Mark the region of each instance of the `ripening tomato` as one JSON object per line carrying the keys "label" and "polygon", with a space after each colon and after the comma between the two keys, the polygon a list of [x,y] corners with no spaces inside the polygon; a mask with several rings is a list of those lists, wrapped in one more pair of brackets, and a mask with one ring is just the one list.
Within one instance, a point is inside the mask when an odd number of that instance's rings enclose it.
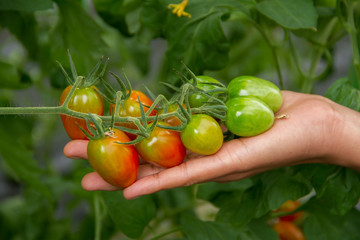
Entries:
{"label": "ripening tomato", "polygon": [[[180,133],[173,130],[170,130],[158,127],[155,127],[149,137],[143,140],[135,146],[140,156],[146,161],[155,165],[167,168],[173,167],[180,164],[184,161],[186,153],[186,149],[182,142],[180,137]],[[165,123],[160,123],[163,125],[170,125]]]}
{"label": "ripening tomato", "polygon": [[[289,200],[285,202],[284,202],[276,212],[286,213],[287,212],[291,212],[295,210],[300,207],[301,203],[299,201],[295,201]],[[284,216],[279,217],[280,220],[285,221],[290,221],[290,222],[298,220],[303,216],[304,212],[303,211],[299,211],[292,214]]]}
{"label": "ripening tomato", "polygon": [[[216,86],[207,84],[205,83],[220,83],[220,82],[212,77],[200,75],[202,76],[197,76],[197,82],[198,80],[197,88],[198,88],[204,91],[208,91],[219,87]],[[207,102],[209,98],[208,97],[203,95],[204,94],[197,93],[193,93],[195,94],[190,95],[189,99],[189,103],[191,107],[195,108],[200,107],[206,102]],[[214,95],[214,93],[209,93],[209,95]]]}
{"label": "ripening tomato", "polygon": [[[90,87],[76,88],[70,100],[68,105],[69,109],[80,112],[87,113],[93,113],[99,115],[104,115],[104,105],[102,97],[99,93],[96,92],[97,88],[94,86]],[[68,135],[72,139],[87,139],[86,135],[80,130],[79,126],[90,133],[87,128],[86,122],[84,119],[80,119],[72,117],[65,115],[61,115],[62,122],[66,131]],[[60,98],[60,106],[64,102],[70,91],[73,85],[71,85],[64,89]]]}
{"label": "ripening tomato", "polygon": [[139,165],[139,158],[136,150],[133,145],[125,145],[115,142],[129,142],[130,140],[128,136],[123,132],[117,129],[113,129],[112,131],[106,133],[105,137],[98,139],[89,141],[87,149],[88,160],[95,171],[107,182],[112,185],[124,188],[125,187],[129,186],[136,181]]}
{"label": "ripening tomato", "polygon": [[274,113],[278,111],[282,104],[282,95],[280,89],[274,84],[272,82],[255,77],[251,76],[240,76],[231,80],[227,88],[228,90],[228,97],[229,99],[237,97],[248,96],[252,96],[256,97],[260,99],[264,102],[271,108]]}
{"label": "ripening tomato", "polygon": [[[121,105],[119,111],[119,116],[121,117],[125,117],[129,116],[134,117],[140,117],[141,115],[140,105],[138,101],[138,96],[140,100],[140,101],[143,105],[145,113],[149,110],[149,108],[153,103],[153,101],[143,93],[141,91],[133,90],[132,89],[130,96],[127,100],[124,101],[124,109]],[[126,127],[132,129],[137,129],[136,125],[132,123],[118,123],[115,125]],[[115,109],[115,104],[110,105],[110,115]],[[126,133],[132,140],[136,138],[136,135]],[[157,115],[156,114],[156,110],[154,110],[148,115],[153,116]]]}
{"label": "ripening tomato", "polygon": [[274,113],[266,103],[257,98],[248,96],[249,97],[239,97],[231,99],[226,102],[227,110],[225,125],[226,125],[229,131],[238,136],[248,137],[257,135],[266,131],[272,127],[274,120]]}
{"label": "ripening tomato", "polygon": [[[165,119],[164,118],[164,122],[170,125],[171,126],[178,126],[182,124],[181,120],[177,117],[175,116],[171,116],[173,117],[169,117]],[[167,113],[175,112],[179,108],[178,104],[172,104],[168,106]],[[164,110],[160,110],[159,113],[159,114],[163,114],[164,112]],[[186,109],[186,105],[184,104],[181,105]]]}
{"label": "ripening tomato", "polygon": [[305,240],[305,237],[301,229],[297,226],[291,222],[284,221],[280,221],[275,224],[274,224],[273,228],[277,233],[280,239],[283,240]]}
{"label": "ripening tomato", "polygon": [[181,139],[185,147],[194,152],[199,154],[208,155],[216,153],[221,147],[223,143],[223,133],[219,124],[215,119],[208,115],[204,114],[196,114],[191,116],[191,119],[185,128],[181,133]]}

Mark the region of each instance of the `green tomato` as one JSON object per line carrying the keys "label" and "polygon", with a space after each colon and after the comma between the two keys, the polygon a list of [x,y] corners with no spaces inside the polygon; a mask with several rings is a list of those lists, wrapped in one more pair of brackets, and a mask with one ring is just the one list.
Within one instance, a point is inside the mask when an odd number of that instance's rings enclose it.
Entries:
{"label": "green tomato", "polygon": [[[220,83],[219,81],[211,77],[200,75],[202,76],[197,76],[197,83],[198,81],[197,87],[202,90],[205,91],[211,90],[217,88],[217,86],[206,84],[203,83]],[[195,93],[189,96],[189,103],[191,107],[195,108],[200,107],[205,104],[203,103],[206,102],[207,102],[209,98],[199,93]],[[211,93],[208,95],[212,95],[215,93]]]}
{"label": "green tomato", "polygon": [[282,95],[280,89],[274,84],[272,82],[255,77],[251,76],[240,76],[231,80],[227,88],[228,90],[228,97],[229,99],[241,96],[253,96],[258,98],[265,102],[272,110],[274,112],[278,111],[282,104]]}
{"label": "green tomato", "polygon": [[229,131],[238,136],[248,137],[257,135],[262,133],[270,129],[273,124],[274,120],[274,114],[270,107],[266,103],[259,99],[251,96],[245,97],[239,97],[230,99],[226,103],[227,109],[228,107],[225,123]]}
{"label": "green tomato", "polygon": [[216,120],[210,116],[205,114],[195,114],[197,115],[192,115],[191,119],[185,128],[181,133],[181,139],[185,147],[190,150],[196,153],[206,155],[214,154],[219,150],[223,143],[223,134],[220,126]]}

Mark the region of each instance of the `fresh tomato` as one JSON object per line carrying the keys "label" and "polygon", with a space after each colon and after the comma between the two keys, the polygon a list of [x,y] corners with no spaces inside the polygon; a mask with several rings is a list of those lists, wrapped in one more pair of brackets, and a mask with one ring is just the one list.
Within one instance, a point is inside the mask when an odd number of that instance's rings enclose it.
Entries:
{"label": "fresh tomato", "polygon": [[223,143],[223,133],[219,124],[215,119],[208,115],[204,114],[196,114],[191,116],[191,119],[185,128],[180,135],[182,141],[186,148],[196,153],[206,155],[214,154],[219,150]]}
{"label": "fresh tomato", "polygon": [[[68,105],[69,109],[80,112],[87,113],[93,113],[99,115],[104,115],[104,105],[102,97],[99,93],[96,92],[97,88],[94,86],[91,87],[77,88],[72,95]],[[80,119],[72,117],[65,115],[61,115],[62,122],[66,131],[68,135],[71,139],[87,139],[86,135],[80,130],[79,126],[90,133],[87,128],[86,122],[84,119]],[[73,85],[71,85],[64,89],[60,98],[60,106],[64,102],[70,91]]]}
{"label": "fresh tomato", "polygon": [[226,125],[229,131],[238,136],[248,137],[257,135],[266,131],[273,125],[274,119],[274,113],[266,103],[257,98],[248,96],[249,97],[239,97],[231,99],[226,102],[227,110],[225,125]]}
{"label": "fresh tomato", "polygon": [[[177,117],[175,116],[171,116],[173,117],[169,117],[165,119],[164,118],[164,122],[170,125],[171,126],[178,126],[182,124],[181,120]],[[167,113],[175,112],[179,108],[178,104],[172,104],[168,106]],[[160,110],[159,113],[159,114],[163,114],[164,112],[164,110]],[[181,105],[186,109],[186,105],[185,104]]]}
{"label": "fresh tomato", "polygon": [[113,129],[112,131],[106,133],[105,137],[94,140],[90,140],[87,147],[88,160],[95,171],[107,182],[112,185],[124,188],[125,187],[129,186],[136,181],[139,165],[139,158],[136,150],[133,145],[125,145],[115,142],[129,142],[130,140],[128,136],[123,132],[117,129]]}
{"label": "fresh tomato", "polygon": [[[149,137],[143,140],[135,146],[140,156],[146,161],[155,165],[167,168],[175,166],[181,164],[184,160],[186,153],[186,149],[181,140],[179,132],[158,127],[155,127]],[[160,123],[163,125],[170,125],[165,123]]]}
{"label": "fresh tomato", "polygon": [[[285,202],[284,202],[276,212],[284,213],[291,212],[295,210],[301,206],[299,205],[301,205],[299,201],[295,201],[289,200]],[[290,221],[290,222],[298,220],[304,215],[303,211],[299,211],[292,214],[284,216],[279,217],[280,220],[285,221]]]}
{"label": "fresh tomato", "polygon": [[271,82],[266,80],[251,76],[240,76],[231,80],[227,88],[228,90],[228,97],[229,99],[241,96],[252,96],[256,97],[260,99],[264,102],[271,108],[274,113],[278,111],[282,104],[282,96],[281,92],[277,86]]}
{"label": "fresh tomato", "polygon": [[297,226],[291,222],[285,221],[278,221],[278,222],[274,224],[273,228],[277,233],[280,239],[283,240],[305,240],[305,237],[301,229]]}
{"label": "fresh tomato", "polygon": [[[143,93],[141,91],[133,90],[132,90],[129,98],[128,99],[124,101],[124,109],[121,105],[119,111],[119,116],[121,117],[125,117],[129,116],[134,117],[140,117],[141,115],[140,105],[138,101],[138,96],[139,98],[141,103],[143,104],[145,113],[149,110],[149,108],[153,103],[153,101]],[[137,126],[133,123],[119,123],[116,125],[126,127],[132,129],[137,129]],[[114,112],[115,104],[112,104],[110,107],[110,113]],[[136,138],[136,135],[126,133],[132,140]],[[153,110],[150,114],[150,116],[155,116],[156,114],[156,110]]]}
{"label": "fresh tomato", "polygon": [[[198,81],[197,88],[198,88],[204,91],[208,91],[219,87],[216,86],[207,84],[205,83],[220,83],[219,81],[211,77],[200,75],[202,76],[197,76],[197,83]],[[206,102],[207,102],[209,98],[208,97],[203,95],[204,94],[197,93],[193,93],[195,94],[190,95],[189,99],[189,103],[191,107],[195,108],[200,107]],[[209,93],[209,95],[214,95],[214,93]]]}

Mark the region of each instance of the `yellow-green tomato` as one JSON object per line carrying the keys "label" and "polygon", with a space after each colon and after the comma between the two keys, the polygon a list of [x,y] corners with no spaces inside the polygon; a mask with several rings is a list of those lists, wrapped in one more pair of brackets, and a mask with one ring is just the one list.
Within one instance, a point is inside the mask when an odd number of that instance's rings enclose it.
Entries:
{"label": "yellow-green tomato", "polygon": [[253,96],[258,98],[265,102],[272,110],[274,112],[278,111],[282,104],[282,95],[280,89],[276,85],[269,81],[259,78],[251,76],[240,76],[231,80],[227,88],[228,90],[228,97],[229,99],[241,96]]}
{"label": "yellow-green tomato", "polygon": [[221,147],[223,143],[223,133],[219,124],[215,119],[208,115],[204,114],[191,115],[191,119],[185,128],[181,133],[181,139],[185,147],[190,150],[196,153],[206,155],[210,155],[216,153]]}
{"label": "yellow-green tomato", "polygon": [[227,110],[226,120],[225,123],[229,131],[238,136],[248,137],[257,135],[262,133],[270,129],[273,124],[274,120],[274,114],[270,107],[266,103],[259,99],[251,96],[245,97],[239,97],[231,99],[226,102]]}

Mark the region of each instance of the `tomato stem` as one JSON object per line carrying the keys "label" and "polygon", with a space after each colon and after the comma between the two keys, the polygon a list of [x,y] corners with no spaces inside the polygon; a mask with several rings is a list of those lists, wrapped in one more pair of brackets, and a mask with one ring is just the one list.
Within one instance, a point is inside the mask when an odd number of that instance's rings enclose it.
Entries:
{"label": "tomato stem", "polygon": [[94,204],[95,226],[95,233],[94,240],[100,240],[101,238],[101,219],[100,202],[100,197],[98,193],[94,193],[94,199],[93,197]]}

